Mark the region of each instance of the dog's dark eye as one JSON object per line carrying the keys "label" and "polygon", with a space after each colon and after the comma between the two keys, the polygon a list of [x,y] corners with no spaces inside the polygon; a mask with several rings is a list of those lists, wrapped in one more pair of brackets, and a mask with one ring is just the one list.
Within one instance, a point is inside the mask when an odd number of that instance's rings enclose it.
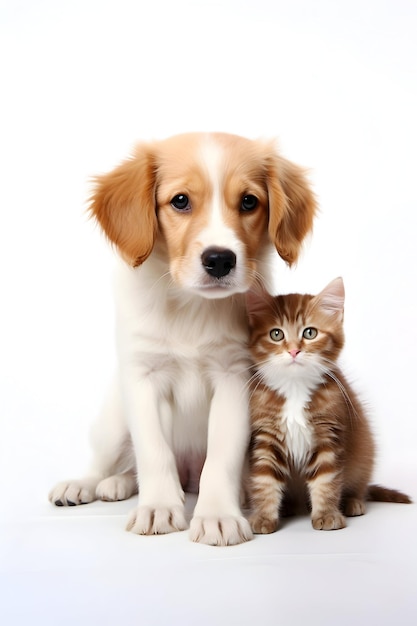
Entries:
{"label": "dog's dark eye", "polygon": [[171,205],[177,210],[183,212],[192,210],[191,209],[191,207],[188,196],[184,194],[177,194],[177,195],[173,197],[171,201]]}
{"label": "dog's dark eye", "polygon": [[256,208],[258,204],[258,200],[256,196],[249,194],[243,197],[241,204],[241,210],[244,211],[252,211]]}

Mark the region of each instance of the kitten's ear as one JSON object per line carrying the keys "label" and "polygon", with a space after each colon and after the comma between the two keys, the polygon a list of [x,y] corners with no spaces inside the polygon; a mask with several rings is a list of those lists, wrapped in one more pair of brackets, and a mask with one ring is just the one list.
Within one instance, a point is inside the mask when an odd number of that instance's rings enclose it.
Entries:
{"label": "kitten's ear", "polygon": [[251,288],[246,294],[246,304],[250,327],[254,325],[256,317],[260,315],[265,309],[266,303],[270,297],[269,293],[262,287],[258,285]]}
{"label": "kitten's ear", "polygon": [[340,322],[343,320],[345,293],[343,279],[340,277],[334,280],[325,287],[315,298],[318,305],[324,312],[331,315],[335,315],[340,318]]}

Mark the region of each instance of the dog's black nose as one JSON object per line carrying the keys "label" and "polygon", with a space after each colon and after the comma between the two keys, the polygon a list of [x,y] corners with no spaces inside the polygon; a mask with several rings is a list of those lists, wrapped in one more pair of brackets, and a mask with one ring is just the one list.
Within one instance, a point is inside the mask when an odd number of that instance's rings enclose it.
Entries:
{"label": "dog's black nose", "polygon": [[226,276],[236,265],[236,256],[234,252],[228,249],[212,247],[204,251],[201,256],[202,264],[206,272],[210,275],[219,278]]}

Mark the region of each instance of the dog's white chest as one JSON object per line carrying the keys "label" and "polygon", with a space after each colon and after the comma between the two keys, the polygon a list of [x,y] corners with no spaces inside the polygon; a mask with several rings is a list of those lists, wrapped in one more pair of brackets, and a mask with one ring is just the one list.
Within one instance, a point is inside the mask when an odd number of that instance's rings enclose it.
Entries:
{"label": "dog's white chest", "polygon": [[286,442],[289,454],[292,458],[295,465],[300,466],[305,462],[311,450],[313,438],[313,433],[306,414],[305,407],[310,397],[306,391],[298,390],[295,390],[287,397],[282,410],[282,416],[283,424],[286,429]]}

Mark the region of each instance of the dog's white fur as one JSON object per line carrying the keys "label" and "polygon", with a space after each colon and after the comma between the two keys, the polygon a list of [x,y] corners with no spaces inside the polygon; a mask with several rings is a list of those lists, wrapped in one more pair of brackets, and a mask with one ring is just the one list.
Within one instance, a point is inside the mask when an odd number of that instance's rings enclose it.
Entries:
{"label": "dog's white fur", "polygon": [[[94,463],[86,478],[60,483],[50,492],[50,500],[58,505],[82,504],[98,498],[111,501],[124,499],[139,491],[138,504],[128,519],[127,528],[138,534],[165,533],[186,528],[183,489],[200,489],[190,529],[192,540],[215,545],[235,544],[252,538],[250,527],[240,510],[239,499],[242,466],[249,436],[248,385],[250,362],[247,346],[247,319],[244,294],[254,283],[267,281],[271,250],[275,247],[287,263],[295,262],[304,238],[311,228],[316,203],[301,170],[281,157],[270,142],[253,141],[232,135],[195,133],[138,146],[134,156],[106,176],[98,178],[91,211],[122,256],[117,269],[116,292],[119,375],[93,432]],[[202,255],[212,249],[233,251],[237,264],[224,276],[214,276],[204,266]],[[249,194],[259,199],[256,209],[247,211],[241,209],[242,198]],[[187,195],[190,206],[180,211],[170,202],[179,194]]]}

